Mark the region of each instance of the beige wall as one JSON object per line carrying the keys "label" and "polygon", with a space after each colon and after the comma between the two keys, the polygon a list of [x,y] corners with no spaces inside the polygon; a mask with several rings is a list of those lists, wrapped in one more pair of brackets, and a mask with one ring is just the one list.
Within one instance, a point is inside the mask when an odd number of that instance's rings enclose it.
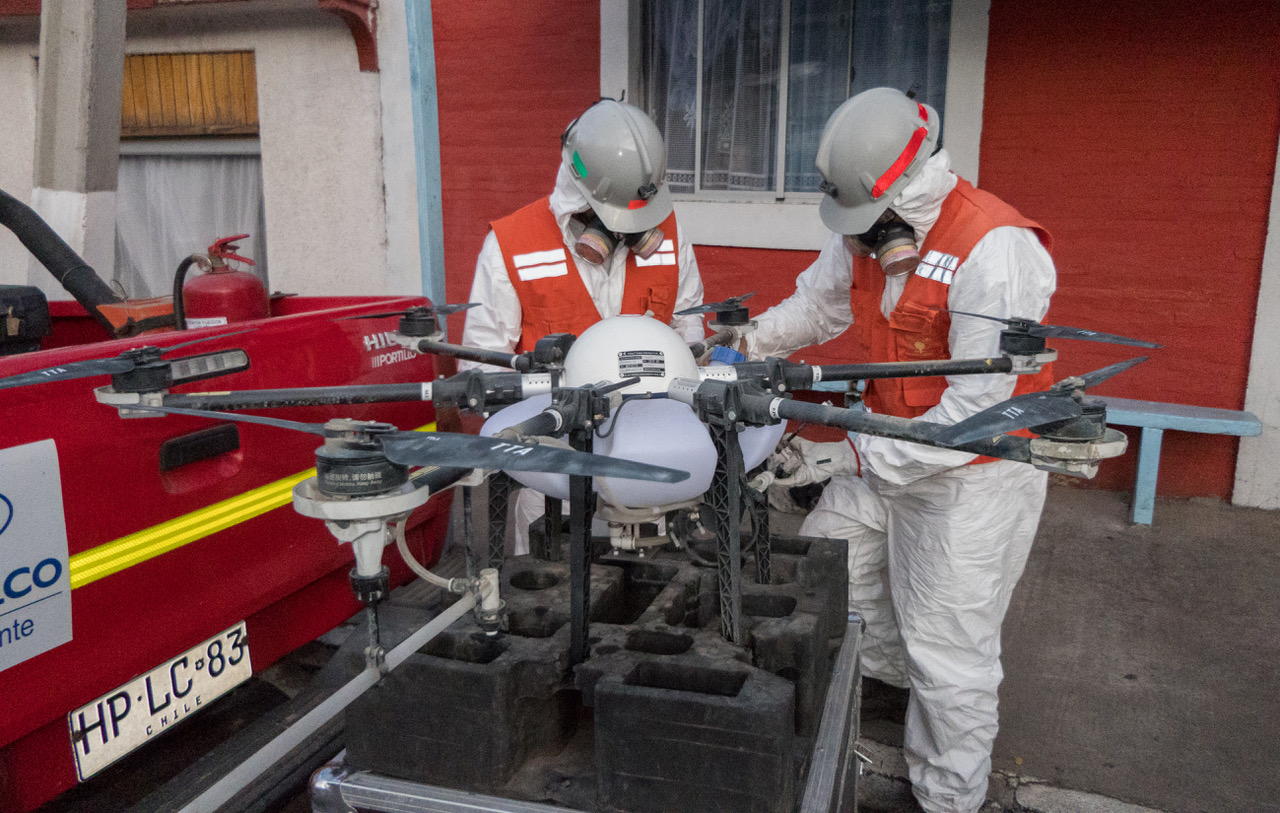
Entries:
{"label": "beige wall", "polygon": [[[261,151],[271,288],[307,295],[379,294],[388,293],[386,204],[383,173],[380,74],[359,72],[352,35],[339,19],[306,3],[263,0],[245,3],[186,6],[130,12],[126,46],[127,53],[253,50],[257,68]],[[33,18],[0,21],[0,122],[4,122],[0,150],[0,187],[22,200],[30,199],[35,103],[34,57],[39,47]],[[26,254],[7,229],[0,237],[0,282],[25,282]]]}
{"label": "beige wall", "polygon": [[[36,55],[38,51],[38,28],[34,18],[15,18],[0,21],[0,104],[0,189],[30,206],[33,180],[36,96]],[[7,229],[0,227],[0,284],[27,284],[27,272],[30,255],[13,234]]]}

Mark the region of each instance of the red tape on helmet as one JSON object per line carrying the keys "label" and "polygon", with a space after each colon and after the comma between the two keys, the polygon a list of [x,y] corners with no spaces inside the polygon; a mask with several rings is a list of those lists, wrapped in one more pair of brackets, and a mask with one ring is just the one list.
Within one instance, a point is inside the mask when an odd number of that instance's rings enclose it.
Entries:
{"label": "red tape on helmet", "polygon": [[[876,182],[871,191],[872,199],[879,199],[888,189],[903,173],[915,158],[921,145],[928,135],[927,127],[920,127],[915,130],[903,151],[891,166],[880,177]],[[923,105],[918,103],[918,108],[921,119],[928,124],[928,114],[926,109]]]}

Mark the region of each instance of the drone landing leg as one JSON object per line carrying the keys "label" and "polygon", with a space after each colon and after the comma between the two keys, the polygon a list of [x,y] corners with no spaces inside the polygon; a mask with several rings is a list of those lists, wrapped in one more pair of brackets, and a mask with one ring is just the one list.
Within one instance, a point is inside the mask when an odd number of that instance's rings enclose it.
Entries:
{"label": "drone landing leg", "polygon": [[[570,504],[570,528],[569,539],[570,561],[571,619],[570,665],[576,665],[585,661],[589,653],[590,573],[592,554],[591,528],[594,511],[594,495],[592,489],[592,477],[569,476]],[[591,430],[575,430],[570,433],[570,445],[578,451],[591,451],[592,443]]]}
{"label": "drone landing leg", "polygon": [[383,669],[385,661],[385,650],[381,643],[377,601],[370,601],[365,606],[369,646],[366,650],[366,664],[379,670]]}
{"label": "drone landing leg", "polygon": [[500,569],[504,556],[508,509],[513,482],[512,478],[504,472],[498,470],[489,478],[488,509],[489,518],[487,567]]}
{"label": "drone landing leg", "polygon": [[[349,577],[356,596],[364,605],[365,610],[368,645],[365,650],[366,665],[380,671],[385,671],[385,651],[381,642],[378,606],[389,592],[389,569],[385,566],[381,566],[375,575],[360,575],[357,568],[353,568]],[[386,533],[386,527],[384,522],[381,526],[382,535]]]}
{"label": "drone landing leg", "polygon": [[465,560],[466,574],[468,578],[475,578],[476,570],[471,544],[472,534],[473,499],[472,486],[461,486],[463,522],[462,536],[465,554]]}
{"label": "drone landing leg", "polygon": [[538,557],[547,561],[559,561],[561,557],[561,539],[563,531],[563,500],[546,496],[544,504],[544,533],[541,547],[537,550],[533,551]]}
{"label": "drone landing leg", "polygon": [[718,421],[709,424],[708,428],[717,452],[717,463],[708,497],[714,514],[717,543],[717,562],[722,636],[731,643],[740,644],[743,640],[741,622],[741,552],[742,482],[744,466],[735,426],[730,421],[727,427]]}
{"label": "drone landing leg", "polygon": [[[767,497],[762,493],[749,490],[748,497],[748,508],[752,521],[753,541],[756,569],[756,581],[760,584],[771,584],[771,534],[769,520],[769,507]],[[744,487],[750,489],[749,485]]]}

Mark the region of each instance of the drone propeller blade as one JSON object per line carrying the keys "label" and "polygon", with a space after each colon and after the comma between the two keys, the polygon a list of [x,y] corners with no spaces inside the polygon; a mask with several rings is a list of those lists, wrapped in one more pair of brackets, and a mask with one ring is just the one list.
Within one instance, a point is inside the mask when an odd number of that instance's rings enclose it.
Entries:
{"label": "drone propeller blade", "polygon": [[[990,315],[954,310],[945,311],[953,315],[961,315],[984,319],[1001,323],[1009,326],[1026,323],[1033,324],[1039,324],[1034,320],[1011,318],[1007,319],[1005,318],[989,316]],[[940,311],[946,309],[936,308]]]}
{"label": "drone propeller blade", "polygon": [[1085,388],[1093,387],[1115,375],[1148,360],[1148,357],[1138,357],[1113,364],[1084,374],[1080,377],[1084,382]]}
{"label": "drone propeller blade", "polygon": [[[137,361],[124,355],[133,351],[131,350],[113,358],[92,359],[64,364],[0,379],[0,390],[42,383],[70,380],[101,375],[111,375],[129,372],[137,367]],[[160,351],[161,356],[180,348],[199,343],[250,332],[255,329],[245,330],[205,337],[169,346]],[[235,359],[238,364],[240,357],[246,355],[241,351],[225,351],[237,353]],[[247,355],[242,362],[247,367]],[[192,365],[201,366],[198,361]],[[139,350],[145,348],[133,348]],[[200,357],[189,357],[195,359]]]}
{"label": "drone propeller blade", "polygon": [[0,390],[42,383],[70,380],[88,377],[128,372],[136,366],[130,359],[115,358],[80,361],[15,375],[0,379]]}
{"label": "drone propeller blade", "polygon": [[343,317],[339,317],[337,321],[377,319],[402,316],[406,315],[406,311],[395,311],[393,312],[387,312],[371,314],[366,314]]}
{"label": "drone propeller blade", "polygon": [[719,302],[707,303],[679,311],[674,315],[692,315],[708,313],[716,313],[736,310],[742,307],[742,303],[756,294],[756,291],[741,296],[731,297]]}
{"label": "drone propeller blade", "polygon": [[1081,406],[1066,393],[1053,391],[1022,394],[1002,402],[943,429],[937,434],[937,440],[945,446],[958,446],[974,441],[1053,422],[1078,417],[1081,413]]}
{"label": "drone propeller blade", "polygon": [[1043,325],[1032,329],[1033,334],[1050,337],[1084,340],[1147,348],[1162,348],[1160,344],[1118,335],[1079,328],[1053,325]]}
{"label": "drone propeller blade", "polygon": [[951,314],[980,318],[1001,323],[1009,327],[1025,329],[1032,336],[1073,339],[1151,348],[1161,348],[1162,345],[1119,335],[1066,326],[1039,324],[1036,320],[1018,317],[1002,318],[981,314],[951,310]]}
{"label": "drone propeller blade", "polygon": [[236,331],[228,333],[223,333],[213,336],[203,337],[172,345],[164,348],[161,354],[165,355],[177,349],[191,345],[200,343],[247,333],[254,332],[256,328]]}
{"label": "drone propeller blade", "polygon": [[440,315],[448,315],[466,310],[478,306],[482,303],[474,302],[453,304],[447,304],[435,306],[435,312]]}
{"label": "drone propeller blade", "polygon": [[1075,389],[1086,389],[1097,385],[1113,376],[1147,360],[1147,357],[1137,357],[1058,382],[1051,390],[1020,395],[982,411],[940,431],[936,438],[945,445],[956,446],[988,437],[1077,417],[1082,413],[1079,403],[1071,396]]}
{"label": "drone propeller blade", "polygon": [[[400,431],[381,435],[383,452],[389,461],[410,466],[441,465],[459,467],[550,472],[586,476],[603,476],[664,482],[681,482],[690,476],[688,472],[549,446],[508,442],[491,438],[449,433],[425,433]],[[129,405],[127,409],[184,415],[265,425],[325,436],[326,424],[306,423],[266,417],[172,407]]]}
{"label": "drone propeller blade", "polygon": [[422,306],[416,309],[411,309],[389,312],[342,317],[338,320],[355,320],[387,318],[394,316],[406,316],[415,310],[427,311],[436,315],[448,315],[466,310],[481,305],[474,303],[444,304],[432,306]]}
{"label": "drone propeller blade", "polygon": [[520,471],[549,472],[582,476],[601,476],[672,483],[683,481],[690,476],[688,472],[617,458],[591,454],[553,446],[518,443],[487,437],[442,433],[424,433],[403,432],[383,437],[383,451],[390,461],[411,466],[440,465]]}
{"label": "drone propeller blade", "polygon": [[321,436],[325,435],[325,424],[300,422],[260,416],[227,413],[219,411],[143,405],[129,405],[124,409],[193,416],[247,423],[253,423],[298,431]]}

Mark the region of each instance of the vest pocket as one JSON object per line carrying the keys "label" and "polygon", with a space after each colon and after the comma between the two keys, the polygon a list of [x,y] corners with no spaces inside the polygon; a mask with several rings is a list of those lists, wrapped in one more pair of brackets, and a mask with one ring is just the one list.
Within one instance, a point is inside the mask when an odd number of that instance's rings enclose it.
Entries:
{"label": "vest pocket", "polygon": [[[948,337],[949,321],[945,312],[908,301],[901,301],[890,316],[889,323],[898,361],[908,362],[947,359],[949,355]],[[904,402],[912,406],[928,408],[938,403],[947,385],[945,377],[938,376],[899,379]]]}
{"label": "vest pocket", "polygon": [[[581,324],[581,317],[575,314],[574,308],[562,301],[557,300],[554,295],[549,296],[538,292],[532,292],[528,303],[522,303],[524,329],[533,328],[539,337],[552,333],[581,333],[584,328]],[[531,344],[524,349],[533,349]]]}
{"label": "vest pocket", "polygon": [[900,361],[934,360],[947,358],[949,353],[947,332],[949,327],[949,319],[943,324],[944,313],[912,302],[901,302],[889,317],[889,327],[893,333],[895,348]]}

